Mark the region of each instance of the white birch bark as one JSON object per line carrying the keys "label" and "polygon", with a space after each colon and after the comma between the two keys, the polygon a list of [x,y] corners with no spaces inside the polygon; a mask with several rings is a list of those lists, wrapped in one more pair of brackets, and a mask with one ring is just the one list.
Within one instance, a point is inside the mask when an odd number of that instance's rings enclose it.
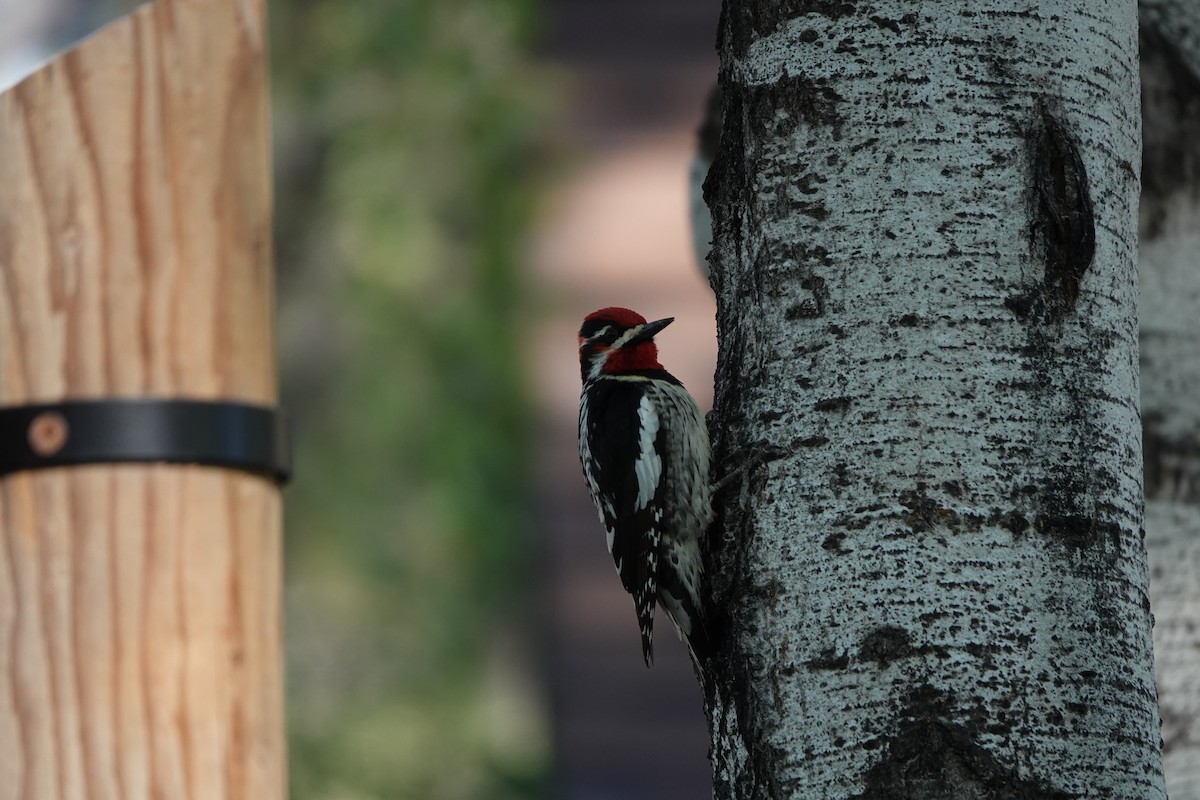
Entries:
{"label": "white birch bark", "polygon": [[720,649],[706,666],[716,798],[1164,798],[1143,542],[1135,300],[1139,137],[1136,8],[1133,0],[1076,0],[1051,3],[975,0],[947,3],[726,0],[720,35],[726,130],[707,187],[715,228],[713,283],[718,299],[717,447],[724,468],[756,451],[769,457],[724,497],[711,560],[711,627]]}
{"label": "white birch bark", "polygon": [[1200,4],[1192,2],[1144,2],[1142,10],[1142,64],[1144,139],[1141,221],[1141,362],[1146,494],[1146,531],[1150,560],[1156,667],[1163,722],[1164,764],[1168,794],[1175,800],[1200,799],[1200,137]]}

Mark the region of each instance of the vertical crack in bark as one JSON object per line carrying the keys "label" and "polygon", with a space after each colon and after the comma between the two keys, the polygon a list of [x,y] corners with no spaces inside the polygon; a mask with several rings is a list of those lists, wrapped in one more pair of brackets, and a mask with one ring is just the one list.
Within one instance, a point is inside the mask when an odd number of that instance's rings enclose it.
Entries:
{"label": "vertical crack in bark", "polygon": [[1032,237],[1035,242],[1040,240],[1043,249],[1044,275],[1042,287],[1029,287],[1024,291],[1005,300],[1005,305],[1019,317],[1032,322],[1059,322],[1074,310],[1082,278],[1092,262],[1095,251],[1095,222],[1087,175],[1076,140],[1050,108],[1042,96],[1036,99],[1037,117],[1032,146],[1033,183],[1037,199]]}

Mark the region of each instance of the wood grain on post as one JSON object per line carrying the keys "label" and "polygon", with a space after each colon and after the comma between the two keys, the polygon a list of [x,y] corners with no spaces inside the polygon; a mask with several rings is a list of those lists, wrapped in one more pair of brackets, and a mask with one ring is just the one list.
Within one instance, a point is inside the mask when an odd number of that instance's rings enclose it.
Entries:
{"label": "wood grain on post", "polygon": [[[0,97],[0,405],[135,396],[236,400],[274,405],[273,289],[262,0],[161,0],[111,25]],[[222,469],[175,465],[97,465],[12,474],[0,479],[0,799],[135,798],[276,800],[285,796],[280,623],[280,505],[278,489],[266,479]]]}

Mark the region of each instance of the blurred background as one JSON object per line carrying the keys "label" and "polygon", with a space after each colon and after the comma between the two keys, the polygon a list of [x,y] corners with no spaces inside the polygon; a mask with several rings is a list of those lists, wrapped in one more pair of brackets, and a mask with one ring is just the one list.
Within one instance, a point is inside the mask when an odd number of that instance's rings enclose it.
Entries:
{"label": "blurred background", "polygon": [[[283,402],[295,418],[297,476],[286,492],[286,599],[291,795],[296,800],[558,798],[577,800],[709,797],[706,733],[700,699],[683,647],[662,624],[654,670],[642,667],[632,603],[621,589],[579,472],[575,438],[579,378],[574,336],[583,314],[604,305],[628,305],[650,317],[679,318],[659,339],[662,359],[708,408],[715,354],[712,296],[695,263],[687,220],[687,174],[705,98],[716,76],[716,0],[269,0],[276,173],[279,349]],[[8,87],[56,52],[136,5],[126,0],[0,0],[0,88]]]}

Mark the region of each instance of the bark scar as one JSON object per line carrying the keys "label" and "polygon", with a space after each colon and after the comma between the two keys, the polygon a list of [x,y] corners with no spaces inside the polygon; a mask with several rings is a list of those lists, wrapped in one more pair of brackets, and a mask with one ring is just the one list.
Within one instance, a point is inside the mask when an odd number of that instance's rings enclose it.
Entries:
{"label": "bark scar", "polygon": [[943,708],[948,698],[936,696],[936,691],[930,687],[918,687],[913,693],[915,704],[901,712],[899,725],[883,738],[880,759],[865,773],[865,789],[850,800],[887,800],[898,797],[925,798],[970,797],[998,800],[1002,798],[1015,798],[1019,800],[1071,800],[1079,796],[1021,776],[1017,769],[1003,763],[980,743],[977,726],[956,724],[950,720],[951,712]]}
{"label": "bark scar", "polygon": [[1095,221],[1088,180],[1077,141],[1048,107],[1043,96],[1037,99],[1038,128],[1033,161],[1034,185],[1038,200],[1037,212],[1034,218],[1035,239],[1039,230],[1044,249],[1045,270],[1040,303],[1027,295],[1010,298],[1006,305],[1020,316],[1025,316],[1034,307],[1041,305],[1050,320],[1059,321],[1074,309],[1078,296],[1080,282],[1093,261],[1095,250]]}
{"label": "bark scar", "polygon": [[914,651],[910,637],[907,631],[895,626],[888,625],[877,628],[864,637],[860,645],[859,660],[864,661],[876,662],[881,667],[887,667],[892,661],[912,655]]}

